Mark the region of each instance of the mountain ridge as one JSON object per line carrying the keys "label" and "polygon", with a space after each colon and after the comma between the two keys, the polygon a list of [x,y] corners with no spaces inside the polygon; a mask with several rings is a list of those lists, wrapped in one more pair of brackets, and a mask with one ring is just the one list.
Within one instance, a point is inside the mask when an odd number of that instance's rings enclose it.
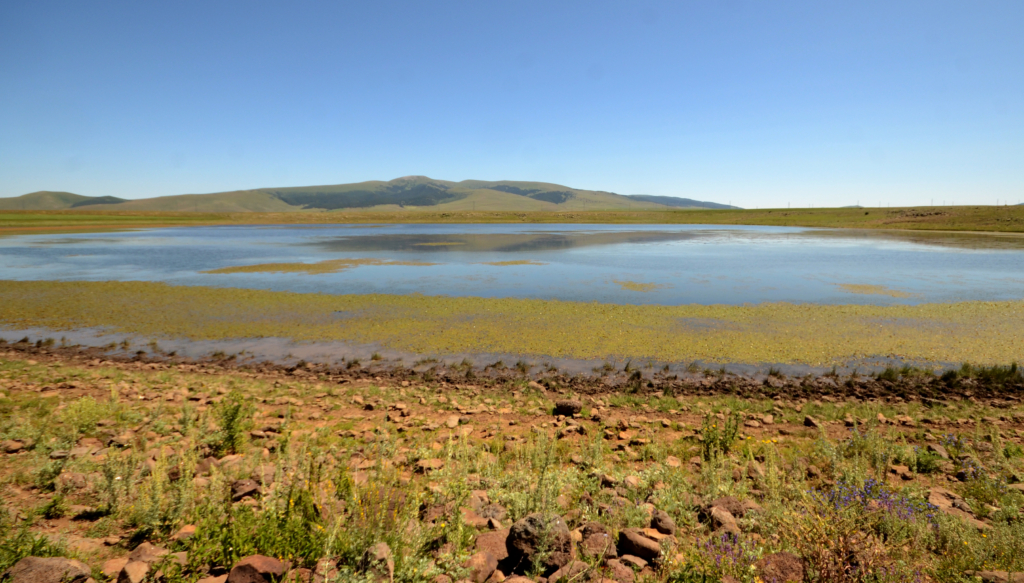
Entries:
{"label": "mountain ridge", "polygon": [[61,191],[40,191],[16,197],[0,198],[0,210],[65,210],[92,209],[136,211],[256,212],[288,212],[354,210],[488,210],[592,210],[740,208],[713,202],[676,197],[648,195],[622,195],[610,192],[579,189],[552,183],[504,180],[495,181],[467,180],[457,182],[434,179],[424,176],[405,176],[388,181],[369,181],[354,183],[292,187],[273,187],[200,194],[184,194],[130,200],[109,196],[92,197]]}

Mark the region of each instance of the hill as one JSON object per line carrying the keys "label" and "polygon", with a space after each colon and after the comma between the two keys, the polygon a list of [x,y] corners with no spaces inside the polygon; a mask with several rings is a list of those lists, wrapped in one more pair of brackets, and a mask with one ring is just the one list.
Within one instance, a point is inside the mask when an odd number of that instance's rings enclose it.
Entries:
{"label": "hill", "polygon": [[265,188],[204,194],[188,194],[129,200],[109,196],[90,197],[64,192],[38,192],[14,198],[0,199],[0,210],[63,210],[102,205],[105,210],[174,212],[274,212],[364,210],[371,211],[425,209],[447,211],[485,210],[490,211],[627,210],[664,210],[668,208],[713,209],[737,208],[721,204],[674,197],[642,195],[621,195],[609,192],[584,190],[551,183],[516,181],[491,181],[469,180],[454,182],[419,176],[409,176],[387,181],[374,181],[335,185]]}
{"label": "hill", "polygon": [[56,191],[38,191],[17,197],[7,198],[0,198],[0,210],[57,210],[68,209],[79,203],[102,197],[89,197],[68,192]]}
{"label": "hill", "polygon": [[727,209],[739,209],[740,207],[706,201],[702,201],[686,198],[665,196],[647,195],[626,195],[630,198],[641,201],[659,204],[671,207],[686,208],[716,209],[720,210]]}

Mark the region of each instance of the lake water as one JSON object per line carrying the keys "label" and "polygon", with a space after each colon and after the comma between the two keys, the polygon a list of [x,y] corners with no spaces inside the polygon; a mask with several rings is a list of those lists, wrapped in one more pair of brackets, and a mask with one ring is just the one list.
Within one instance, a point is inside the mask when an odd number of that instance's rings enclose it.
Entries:
{"label": "lake water", "polygon": [[[1014,300],[1024,298],[1024,237],[985,235],[855,231],[769,227],[685,225],[500,225],[235,226],[172,228],[96,234],[27,235],[0,238],[0,280],[150,280],[182,285],[202,285],[341,294],[371,293],[534,298],[645,304],[739,304],[775,301],[890,305],[969,300]],[[339,259],[367,259],[427,263],[434,265],[362,265],[334,273],[249,273],[209,274],[200,272],[226,267],[272,263],[312,263]],[[491,264],[527,261],[531,264]]]}

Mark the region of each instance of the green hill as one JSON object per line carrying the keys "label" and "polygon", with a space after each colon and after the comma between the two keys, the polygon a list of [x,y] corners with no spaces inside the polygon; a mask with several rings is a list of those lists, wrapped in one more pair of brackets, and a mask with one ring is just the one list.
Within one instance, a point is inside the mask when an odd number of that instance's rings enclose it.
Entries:
{"label": "green hill", "polygon": [[702,201],[686,198],[652,195],[626,195],[630,198],[637,200],[659,204],[671,207],[683,208],[722,209],[737,209],[740,207],[706,201]]}
{"label": "green hill", "polygon": [[459,182],[437,180],[422,176],[409,176],[387,181],[373,181],[349,184],[269,188],[202,194],[189,194],[130,200],[107,196],[89,197],[63,192],[39,192],[14,198],[0,199],[0,209],[55,210],[102,206],[103,210],[201,212],[279,212],[352,210],[409,210],[426,209],[448,211],[486,210],[495,211],[626,210],[680,208],[736,208],[718,204],[672,197],[641,195],[626,196],[608,192],[576,189],[562,185],[540,182],[467,180]]}
{"label": "green hill", "polygon": [[38,191],[17,197],[7,198],[0,198],[0,210],[58,210],[72,208],[75,204],[90,200],[94,198],[68,192],[54,191]]}

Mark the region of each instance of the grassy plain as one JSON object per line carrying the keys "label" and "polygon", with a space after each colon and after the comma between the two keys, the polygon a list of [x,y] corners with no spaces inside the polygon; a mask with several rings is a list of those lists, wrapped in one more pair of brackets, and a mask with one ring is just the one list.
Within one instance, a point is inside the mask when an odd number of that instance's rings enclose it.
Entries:
{"label": "grassy plain", "polygon": [[[679,583],[798,581],[829,583],[974,582],[974,571],[1024,571],[1024,497],[1019,482],[1024,472],[1024,407],[1017,403],[870,401],[796,398],[792,379],[772,398],[621,393],[573,395],[542,380],[378,381],[341,370],[307,366],[291,371],[230,370],[207,365],[64,359],[45,349],[29,352],[0,347],[0,572],[30,555],[78,557],[99,581],[217,582],[242,579],[246,557],[259,554],[263,567],[291,571],[285,581],[431,583],[499,580],[519,574],[521,583],[591,581]],[[915,380],[933,387],[977,384],[977,379],[955,375]],[[521,535],[531,522],[541,527]]]}
{"label": "grassy plain", "polygon": [[631,358],[670,362],[693,361],[755,363],[799,363],[825,367],[864,357],[895,357],[910,361],[989,364],[1007,364],[1024,355],[1024,301],[947,303],[892,306],[790,304],[657,306],[536,300],[410,295],[326,295],[225,288],[180,286],[143,282],[60,282],[0,281],[0,324],[13,328],[44,327],[59,330],[93,327],[146,336],[185,338],[197,340],[278,337],[301,341],[345,341],[383,346],[418,353],[501,353],[586,359]]}
{"label": "grassy plain", "polygon": [[0,234],[55,228],[76,229],[102,229],[168,226],[252,224],[485,223],[665,224],[701,224],[791,226],[872,229],[901,229],[935,231],[966,231],[1012,233],[1024,233],[1024,206],[957,206],[952,207],[875,208],[857,209],[674,210],[658,211],[465,211],[405,210],[382,212],[368,210],[322,211],[276,213],[220,213],[81,211],[0,211]]}

